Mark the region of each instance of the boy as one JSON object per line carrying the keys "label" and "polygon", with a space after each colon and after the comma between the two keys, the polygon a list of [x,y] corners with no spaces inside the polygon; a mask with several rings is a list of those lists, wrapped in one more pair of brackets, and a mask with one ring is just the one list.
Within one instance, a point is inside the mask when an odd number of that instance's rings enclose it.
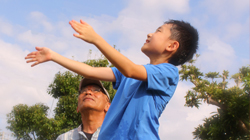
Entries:
{"label": "boy", "polygon": [[198,35],[197,30],[193,28],[190,24],[182,21],[172,20],[166,22],[153,33],[147,34],[147,39],[141,49],[144,54],[148,56],[150,60],[150,64],[146,65],[136,65],[117,51],[93,30],[92,27],[80,19],[80,23],[73,20],[69,23],[78,34],[74,34],[74,36],[83,40],[96,46],[116,68],[97,68],[75,61],[66,58],[54,52],[47,48],[36,47],[37,51],[27,55],[26,59],[31,59],[26,62],[35,62],[32,66],[51,60],[87,78],[106,81],[110,81],[114,82],[113,85],[117,92],[105,117],[99,136],[99,140],[155,140],[159,139],[158,130],[159,124],[158,119],[167,104],[173,95],[177,85],[179,77],[177,66],[191,60],[198,47]]}

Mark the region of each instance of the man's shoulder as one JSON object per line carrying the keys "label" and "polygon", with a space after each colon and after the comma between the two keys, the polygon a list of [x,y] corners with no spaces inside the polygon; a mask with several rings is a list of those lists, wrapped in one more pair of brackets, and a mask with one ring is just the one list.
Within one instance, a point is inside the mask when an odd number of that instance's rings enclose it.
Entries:
{"label": "man's shoulder", "polygon": [[74,137],[78,135],[79,134],[79,130],[78,130],[80,126],[79,127],[68,131],[58,136],[56,140],[64,140],[65,139]]}

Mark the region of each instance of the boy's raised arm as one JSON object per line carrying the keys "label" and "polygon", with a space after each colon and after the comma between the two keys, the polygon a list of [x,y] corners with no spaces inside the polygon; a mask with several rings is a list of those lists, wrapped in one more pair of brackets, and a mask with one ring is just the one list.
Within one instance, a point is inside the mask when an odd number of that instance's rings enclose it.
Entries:
{"label": "boy's raised arm", "polygon": [[85,22],[81,20],[80,19],[80,23],[73,20],[69,22],[72,27],[78,34],[74,34],[74,36],[83,40],[90,43],[94,44],[105,56],[121,73],[127,77],[145,81],[147,80],[147,75],[145,67],[141,65],[137,65],[135,64],[119,52],[111,46],[100,36],[94,31],[92,27]]}
{"label": "boy's raised arm", "polygon": [[114,82],[115,81],[115,77],[113,73],[111,68],[103,67],[92,67],[86,64],[76,61],[72,60],[62,56],[59,54],[53,51],[48,48],[44,47],[36,47],[36,49],[37,51],[32,52],[25,57],[25,59],[29,59],[27,61],[27,63],[34,62],[31,66],[35,66],[35,65],[49,61],[53,61],[72,71],[77,73],[87,78],[95,79],[105,81],[110,81]]}

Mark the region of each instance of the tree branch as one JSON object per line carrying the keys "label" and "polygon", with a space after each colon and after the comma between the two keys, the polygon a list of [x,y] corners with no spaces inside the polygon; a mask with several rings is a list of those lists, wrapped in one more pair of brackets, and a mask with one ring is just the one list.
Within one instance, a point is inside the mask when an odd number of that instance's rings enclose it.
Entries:
{"label": "tree branch", "polygon": [[242,120],[239,120],[240,126],[245,133],[249,133],[249,131],[245,124],[245,123],[242,122]]}
{"label": "tree branch", "polygon": [[226,106],[223,105],[212,99],[211,96],[207,99],[207,103],[210,104],[214,105],[224,110],[226,110]]}
{"label": "tree branch", "polygon": [[32,134],[34,138],[34,140],[36,140],[34,133],[33,131]]}

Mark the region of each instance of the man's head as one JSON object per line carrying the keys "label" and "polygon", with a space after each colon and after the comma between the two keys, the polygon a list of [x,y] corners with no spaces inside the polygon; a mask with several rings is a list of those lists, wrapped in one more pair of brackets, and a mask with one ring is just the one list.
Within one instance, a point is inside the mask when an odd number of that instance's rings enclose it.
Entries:
{"label": "man's head", "polygon": [[172,20],[171,20],[166,22],[153,33],[148,34],[146,42],[141,49],[143,53],[144,53],[151,59],[163,59],[167,60],[167,62],[177,66],[178,65],[182,64],[192,59],[192,58],[198,47],[198,33],[196,29],[194,28],[188,23],[182,21]]}
{"label": "man's head", "polygon": [[83,112],[89,110],[106,113],[108,111],[110,104],[110,98],[108,93],[99,80],[94,80],[85,78],[80,82],[79,89],[78,104],[77,111],[79,112]]}
{"label": "man's head", "polygon": [[197,30],[188,23],[183,21],[174,20],[170,20],[164,23],[172,25],[171,29],[170,30],[171,34],[170,38],[171,40],[175,40],[179,42],[179,47],[175,53],[173,54],[169,60],[169,64],[170,63],[176,66],[179,65],[183,64],[188,61],[192,59],[198,48],[198,39],[199,39]]}

